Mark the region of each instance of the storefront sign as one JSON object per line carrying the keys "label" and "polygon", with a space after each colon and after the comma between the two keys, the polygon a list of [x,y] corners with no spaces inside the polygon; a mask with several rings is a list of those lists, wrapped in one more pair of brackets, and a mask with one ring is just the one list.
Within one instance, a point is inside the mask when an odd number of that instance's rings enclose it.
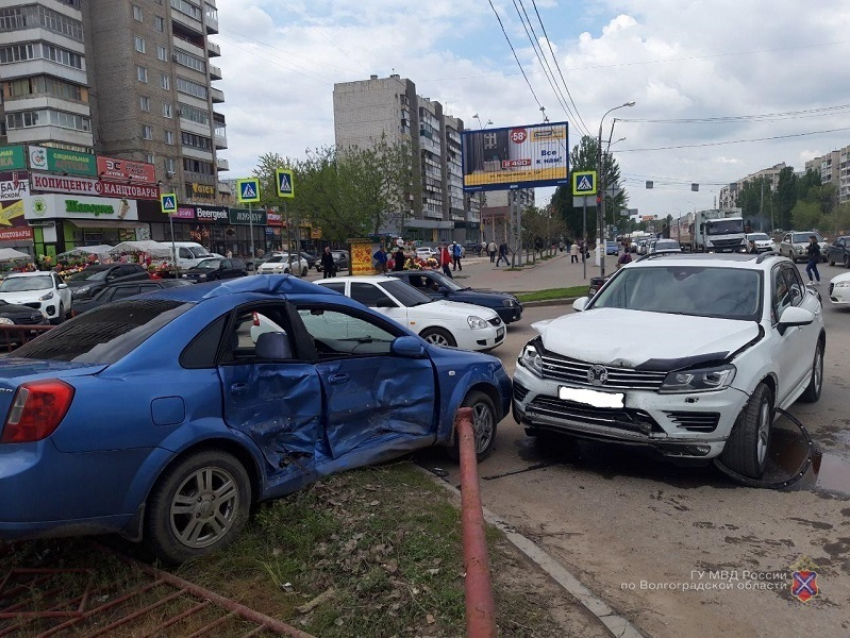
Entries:
{"label": "storefront sign", "polygon": [[29,146],[28,151],[30,167],[35,170],[90,176],[97,176],[96,156],[62,149],[34,146]]}
{"label": "storefront sign", "polygon": [[176,213],[172,215],[172,219],[176,219],[195,220],[196,216],[194,207],[178,206]]}
{"label": "storefront sign", "polygon": [[95,179],[80,177],[69,177],[32,173],[31,187],[34,192],[54,192],[137,199],[152,200],[159,200],[159,186],[152,185],[130,184],[123,184],[111,182],[102,182]]}
{"label": "storefront sign", "polygon": [[223,207],[215,207],[199,205],[195,208],[196,212],[196,217],[199,222],[215,223],[220,222],[228,223],[230,218],[229,208]]}
{"label": "storefront sign", "polygon": [[212,185],[203,184],[197,183],[190,183],[191,189],[194,196],[203,197],[215,197],[216,193],[216,187]]}
{"label": "storefront sign", "polygon": [[27,167],[25,150],[23,146],[8,146],[0,148],[0,170],[25,170]]}
{"label": "storefront sign", "polygon": [[262,209],[251,210],[249,215],[249,209],[237,208],[230,208],[230,223],[234,225],[247,225],[252,224],[258,226],[265,226],[267,223],[266,211]]}
{"label": "storefront sign", "polygon": [[139,161],[116,158],[97,156],[97,172],[101,179],[111,181],[134,182],[152,184],[156,183],[155,169],[154,165],[149,163]]}
{"label": "storefront sign", "polygon": [[60,218],[79,219],[88,219],[138,221],[137,203],[133,200],[123,199],[88,197],[72,197],[61,195],[36,195],[23,198],[26,220],[36,220]]}
{"label": "storefront sign", "polygon": [[111,197],[116,197],[136,199],[158,200],[160,195],[158,186],[154,185],[128,184],[115,183],[113,182],[100,181],[95,184],[96,191],[100,195]]}
{"label": "storefront sign", "polygon": [[22,200],[15,201],[4,203],[0,203],[0,228],[4,227],[12,226],[25,223],[23,219],[24,211],[24,204]]}
{"label": "storefront sign", "polygon": [[6,173],[0,173],[0,201],[7,201],[19,199],[29,194],[30,185],[27,173],[8,172]]}
{"label": "storefront sign", "polygon": [[32,241],[33,237],[33,230],[29,227],[8,228],[2,227],[0,230],[0,241]]}
{"label": "storefront sign", "polygon": [[267,226],[275,226],[282,227],[284,224],[282,215],[271,211],[267,211]]}

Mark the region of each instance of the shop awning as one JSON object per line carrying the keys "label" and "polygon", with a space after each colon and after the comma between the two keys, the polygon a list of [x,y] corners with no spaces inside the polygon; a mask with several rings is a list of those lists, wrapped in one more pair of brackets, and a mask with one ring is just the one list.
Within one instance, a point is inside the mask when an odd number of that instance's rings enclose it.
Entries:
{"label": "shop awning", "polygon": [[68,219],[72,224],[82,229],[121,229],[146,228],[147,224],[143,222],[135,221],[103,220],[86,220]]}

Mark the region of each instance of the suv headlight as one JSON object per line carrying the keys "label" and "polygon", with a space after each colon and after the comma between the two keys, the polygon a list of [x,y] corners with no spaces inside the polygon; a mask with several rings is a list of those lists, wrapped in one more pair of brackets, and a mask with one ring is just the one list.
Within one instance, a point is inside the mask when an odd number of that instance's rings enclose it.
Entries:
{"label": "suv headlight", "polygon": [[736,368],[732,365],[721,365],[712,367],[675,371],[668,374],[659,391],[667,393],[687,393],[719,390],[728,387],[734,379]]}
{"label": "suv headlight", "polygon": [[488,322],[476,316],[470,316],[466,319],[471,329],[481,329],[486,328],[489,326]]}
{"label": "suv headlight", "polygon": [[513,307],[518,305],[518,304],[517,300],[513,299],[504,299],[503,301],[503,305],[507,307]]}
{"label": "suv headlight", "polygon": [[833,285],[833,288],[837,288],[850,287],[850,280],[846,281],[842,281],[838,282]]}
{"label": "suv headlight", "polygon": [[39,301],[47,301],[53,298],[55,296],[54,295],[53,291],[39,297]]}
{"label": "suv headlight", "polygon": [[518,358],[518,363],[522,366],[528,369],[540,377],[543,373],[542,358],[536,346],[535,346],[533,342],[526,345]]}
{"label": "suv headlight", "polygon": [[11,319],[3,317],[0,317],[0,325],[13,325],[14,323]]}

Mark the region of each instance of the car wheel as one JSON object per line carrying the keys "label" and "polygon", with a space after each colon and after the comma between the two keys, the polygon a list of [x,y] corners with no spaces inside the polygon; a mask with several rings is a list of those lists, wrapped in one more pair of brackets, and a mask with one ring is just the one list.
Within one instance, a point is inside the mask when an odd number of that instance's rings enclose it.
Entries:
{"label": "car wheel", "polygon": [[210,553],[229,545],[239,533],[248,519],[252,496],[249,476],[242,464],[230,454],[218,451],[205,451],[188,456],[166,470],[157,482],[148,500],[145,527],[145,541],[157,557],[169,563],[180,564],[192,558]]}
{"label": "car wheel", "polygon": [[835,265],[835,263],[833,259],[829,258],[828,263],[829,266],[831,267]]}
{"label": "car wheel", "polygon": [[845,268],[846,269],[850,268],[850,256],[845,256],[844,259],[843,264]]}
{"label": "car wheel", "polygon": [[427,328],[420,333],[421,337],[433,345],[456,347],[457,343],[452,334],[446,330],[441,328]]}
{"label": "car wheel", "polygon": [[301,275],[302,277],[306,277],[308,275],[309,269],[306,267],[305,266],[302,270]]}
{"label": "car wheel", "polygon": [[[470,407],[473,411],[473,426],[477,461],[481,462],[489,456],[492,451],[496,433],[498,417],[494,404],[486,393],[479,391],[472,391],[466,397],[460,407]],[[459,438],[455,437],[454,444],[446,450],[453,460],[458,461],[460,457]]]}
{"label": "car wheel", "polygon": [[725,465],[734,471],[745,476],[756,479],[760,478],[765,470],[770,440],[774,409],[773,404],[774,398],[771,389],[762,382],[756,388],[737,420],[720,458]]}
{"label": "car wheel", "polygon": [[809,384],[799,399],[802,402],[813,403],[818,401],[822,390],[824,360],[823,362],[824,348],[823,340],[819,340],[816,349],[813,361],[813,366]]}

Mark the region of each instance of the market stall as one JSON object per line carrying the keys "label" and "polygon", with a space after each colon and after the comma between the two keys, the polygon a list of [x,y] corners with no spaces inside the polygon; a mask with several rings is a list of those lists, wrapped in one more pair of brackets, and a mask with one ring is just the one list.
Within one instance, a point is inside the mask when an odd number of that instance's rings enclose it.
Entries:
{"label": "market stall", "polygon": [[123,241],[114,247],[109,252],[113,259],[117,261],[124,261],[128,263],[138,263],[146,266],[152,275],[156,277],[175,277],[177,273],[173,262],[172,247],[170,243],[160,242],[152,240]]}

